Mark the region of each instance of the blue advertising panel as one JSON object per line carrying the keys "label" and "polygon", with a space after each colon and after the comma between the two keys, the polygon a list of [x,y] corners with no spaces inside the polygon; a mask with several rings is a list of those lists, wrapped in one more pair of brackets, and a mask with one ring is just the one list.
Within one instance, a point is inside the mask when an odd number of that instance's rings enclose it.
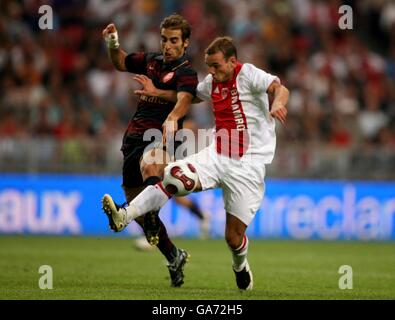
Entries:
{"label": "blue advertising panel", "polygon": [[[358,240],[395,240],[395,183],[374,182],[277,180],[267,179],[265,196],[260,209],[246,232],[250,237],[269,238],[343,240],[349,239]],[[105,215],[102,213],[100,200],[103,194],[110,193],[116,201],[124,202],[120,176],[68,175],[24,175],[0,174],[0,234],[53,234],[86,235],[111,235]],[[177,205],[171,199],[161,211],[161,217],[166,225],[171,236],[195,237],[199,236],[199,221],[186,209]],[[221,190],[216,189],[190,195],[210,216],[210,233],[212,237],[223,237],[225,217]],[[140,235],[140,229],[134,222],[118,236],[133,235]]]}

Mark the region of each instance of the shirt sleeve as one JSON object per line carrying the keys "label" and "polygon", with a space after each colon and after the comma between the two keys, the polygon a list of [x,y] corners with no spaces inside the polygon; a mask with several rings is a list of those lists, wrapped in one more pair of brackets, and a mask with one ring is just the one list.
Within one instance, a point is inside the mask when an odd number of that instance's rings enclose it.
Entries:
{"label": "shirt sleeve", "polygon": [[147,62],[147,54],[143,52],[138,52],[140,53],[132,53],[126,56],[125,59],[125,66],[128,72],[129,72],[137,74],[146,74]]}
{"label": "shirt sleeve", "polygon": [[211,99],[212,83],[212,79],[211,75],[207,75],[203,81],[199,82],[198,86],[197,87],[197,97],[202,100],[206,100],[206,101]]}
{"label": "shirt sleeve", "polygon": [[198,83],[198,79],[196,71],[191,68],[187,67],[189,68],[183,68],[176,71],[177,72],[177,76],[176,81],[177,92],[186,92],[191,93],[194,97],[196,94],[196,88]]}
{"label": "shirt sleeve", "polygon": [[248,70],[247,74],[251,75],[250,76],[251,84],[251,88],[252,92],[257,93],[262,92],[266,92],[269,87],[272,83],[274,81],[278,81],[276,82],[281,83],[280,79],[276,76],[266,72],[258,68],[251,64],[248,64]]}

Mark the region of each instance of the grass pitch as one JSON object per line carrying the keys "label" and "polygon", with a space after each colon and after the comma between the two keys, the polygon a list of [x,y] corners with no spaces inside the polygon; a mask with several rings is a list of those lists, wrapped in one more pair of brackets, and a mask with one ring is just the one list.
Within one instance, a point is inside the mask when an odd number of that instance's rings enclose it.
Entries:
{"label": "grass pitch", "polygon": [[[239,292],[236,287],[234,276],[231,266],[231,255],[223,239],[213,240],[191,240],[175,239],[176,244],[190,253],[191,258],[185,269],[185,284],[180,288],[171,288],[165,260],[158,250],[153,252],[138,252],[133,247],[133,240],[129,238],[111,237],[100,238],[32,236],[0,236],[0,299],[82,299],[117,299],[162,300],[205,299],[211,300],[246,299],[395,299],[395,243],[363,242],[279,241],[250,239],[249,260],[254,276],[254,290],[250,292]],[[342,264],[352,266],[353,276],[353,289],[339,290],[339,268]],[[53,271],[53,290],[41,290],[38,285],[41,275],[38,270],[41,265],[50,265]]]}

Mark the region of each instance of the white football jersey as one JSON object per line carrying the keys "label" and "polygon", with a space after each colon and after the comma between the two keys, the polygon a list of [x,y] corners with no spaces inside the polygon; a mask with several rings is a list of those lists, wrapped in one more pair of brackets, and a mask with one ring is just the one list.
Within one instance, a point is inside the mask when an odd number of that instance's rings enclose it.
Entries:
{"label": "white football jersey", "polygon": [[[218,153],[228,155],[237,156],[243,160],[249,156],[266,164],[271,162],[274,156],[276,144],[275,125],[275,120],[269,115],[269,100],[266,91],[273,81],[280,82],[279,78],[268,73],[248,63],[242,64],[238,62],[233,78],[227,82],[221,83],[214,82],[211,74],[207,75],[204,80],[199,83],[197,89],[197,96],[203,100],[211,100],[213,104],[213,111],[215,116],[216,128],[216,137],[214,141]],[[228,138],[224,137],[223,133],[228,133]]]}

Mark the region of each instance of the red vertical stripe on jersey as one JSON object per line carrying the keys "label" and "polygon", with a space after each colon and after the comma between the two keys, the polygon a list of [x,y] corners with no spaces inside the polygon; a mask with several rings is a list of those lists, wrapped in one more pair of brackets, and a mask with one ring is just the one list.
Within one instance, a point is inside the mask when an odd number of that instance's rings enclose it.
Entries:
{"label": "red vertical stripe on jersey", "polygon": [[229,156],[233,158],[239,158],[248,150],[249,140],[248,129],[246,116],[238,94],[236,79],[243,65],[239,63],[237,65],[232,79],[224,83],[212,82],[212,92],[211,94],[213,103],[216,125],[216,142],[217,152],[223,155]]}

